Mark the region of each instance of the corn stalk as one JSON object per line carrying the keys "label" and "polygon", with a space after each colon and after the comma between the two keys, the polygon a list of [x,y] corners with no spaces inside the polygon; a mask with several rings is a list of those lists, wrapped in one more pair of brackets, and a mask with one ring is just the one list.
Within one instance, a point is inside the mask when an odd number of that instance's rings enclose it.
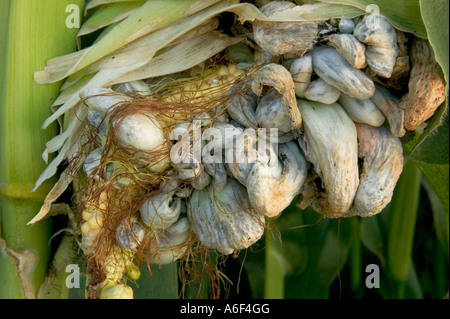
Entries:
{"label": "corn stalk", "polygon": [[83,8],[84,0],[2,0],[0,4],[0,147],[0,203],[1,211],[0,226],[0,298],[34,298],[40,286],[46,277],[50,254],[49,240],[51,235],[51,220],[46,220],[34,226],[27,226],[28,221],[38,212],[43,200],[55,181],[49,180],[34,192],[31,192],[36,179],[46,166],[40,155],[47,141],[56,133],[56,124],[41,131],[41,124],[50,114],[49,104],[57,97],[61,82],[41,86],[33,81],[33,72],[42,69],[48,59],[75,50],[75,37],[77,30],[66,27],[66,19],[70,13],[66,13],[66,6],[70,4]]}

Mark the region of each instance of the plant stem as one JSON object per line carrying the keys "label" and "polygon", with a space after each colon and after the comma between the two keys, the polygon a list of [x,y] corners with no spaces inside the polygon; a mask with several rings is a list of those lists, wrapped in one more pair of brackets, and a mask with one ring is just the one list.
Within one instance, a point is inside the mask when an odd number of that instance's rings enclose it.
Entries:
{"label": "plant stem", "polygon": [[35,192],[31,193],[34,183],[46,166],[41,157],[46,142],[56,133],[56,125],[44,131],[40,128],[43,122],[50,114],[50,105],[58,94],[61,82],[50,85],[37,85],[33,79],[33,73],[43,67],[48,59],[74,50],[77,30],[66,28],[65,21],[67,16],[66,5],[71,4],[79,5],[82,11],[84,0],[1,0],[0,5],[0,134],[0,235],[3,239],[0,254],[0,266],[5,266],[8,271],[0,271],[1,297],[12,298],[34,298],[46,276],[50,253],[49,239],[51,235],[51,221],[47,220],[32,226],[27,226],[27,222],[38,212],[45,196],[52,186],[54,180],[49,180]]}

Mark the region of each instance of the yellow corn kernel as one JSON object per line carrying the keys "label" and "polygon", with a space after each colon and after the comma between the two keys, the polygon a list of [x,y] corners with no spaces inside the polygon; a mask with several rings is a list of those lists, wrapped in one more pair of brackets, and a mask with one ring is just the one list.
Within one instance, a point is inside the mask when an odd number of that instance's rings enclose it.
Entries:
{"label": "yellow corn kernel", "polygon": [[87,221],[92,217],[92,213],[86,210],[85,209],[82,213],[82,216],[85,221]]}
{"label": "yellow corn kernel", "polygon": [[106,192],[102,192],[100,195],[99,201],[86,201],[85,208],[88,211],[93,213],[96,212],[105,212],[107,209],[107,196]]}
{"label": "yellow corn kernel", "polygon": [[94,230],[97,229],[99,229],[104,226],[103,225],[104,218],[102,213],[97,213],[94,213],[91,218],[87,221],[89,225],[90,228]]}
{"label": "yellow corn kernel", "polygon": [[131,262],[131,264],[127,265],[126,268],[126,274],[129,279],[133,280],[137,280],[140,278],[141,272],[138,266]]}
{"label": "yellow corn kernel", "polygon": [[[127,268],[132,268],[133,262],[133,254],[129,251],[123,251],[119,246],[115,246],[109,256],[105,259],[104,270],[106,277],[105,282],[104,280],[103,285],[107,285],[116,284],[121,280]],[[135,272],[131,274],[135,278],[139,275]],[[139,274],[140,277],[140,271]]]}
{"label": "yellow corn kernel", "polygon": [[232,63],[228,65],[228,70],[229,74],[234,74],[236,72],[237,68],[236,64]]}
{"label": "yellow corn kernel", "polygon": [[225,65],[220,65],[217,70],[216,72],[216,76],[218,77],[227,76],[229,75],[228,67]]}
{"label": "yellow corn kernel", "polygon": [[100,296],[100,299],[133,299],[133,291],[131,287],[123,285],[124,284],[110,284],[102,289]]}
{"label": "yellow corn kernel", "polygon": [[259,61],[261,58],[261,51],[255,50],[253,54],[254,58],[255,61]]}
{"label": "yellow corn kernel", "polygon": [[242,76],[246,74],[244,70],[240,69],[236,69],[233,73],[233,76],[236,77]]}
{"label": "yellow corn kernel", "polygon": [[90,229],[90,227],[88,223],[89,222],[84,222],[81,227],[81,231],[83,235],[87,235]]}

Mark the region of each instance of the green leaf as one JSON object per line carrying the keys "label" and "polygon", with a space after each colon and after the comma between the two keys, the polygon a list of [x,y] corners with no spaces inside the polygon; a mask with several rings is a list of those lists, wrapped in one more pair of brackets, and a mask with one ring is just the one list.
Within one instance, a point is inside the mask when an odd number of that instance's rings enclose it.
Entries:
{"label": "green leaf", "polygon": [[443,250],[447,253],[447,257],[449,253],[449,212],[445,210],[444,206],[438,197],[429,184],[425,179],[423,182],[424,187],[428,193],[428,197],[430,201],[433,215],[434,226],[436,233],[437,237],[441,243]]}
{"label": "green leaf", "polygon": [[173,2],[171,6],[167,6],[167,2],[162,0],[148,1],[141,7],[109,32],[94,45],[84,51],[74,63],[68,65],[66,69],[50,75],[49,80],[51,82],[57,81],[65,78],[69,75],[74,73],[88,66],[118,49],[131,42],[143,36],[170,24],[171,23],[201,10],[219,1],[217,0],[198,1],[192,0],[179,1]]}
{"label": "green leaf", "polygon": [[444,72],[446,80],[448,84],[449,78],[449,28],[448,30],[449,22],[449,0],[435,0],[431,1],[427,0],[420,0],[420,5],[421,13],[428,35],[428,39],[435,52],[436,61],[440,64]]}
{"label": "green leaf", "polygon": [[[243,267],[246,273],[250,287],[251,293],[251,297],[254,299],[264,299],[264,290],[265,268],[265,251],[262,249],[254,248],[257,244],[248,249],[247,249],[245,253],[241,253],[239,256],[239,260]],[[264,241],[263,237],[260,241]]]}
{"label": "green leaf", "polygon": [[412,147],[413,148],[411,152],[410,157],[416,161],[421,163],[432,164],[436,164],[440,165],[449,163],[449,149],[448,145],[449,141],[449,123],[447,106],[447,102],[444,102],[435,112],[432,118],[427,121],[428,125],[418,140],[414,141]]}
{"label": "green leaf", "polygon": [[407,282],[415,231],[419,199],[421,173],[412,161],[407,161],[405,165],[401,176],[394,191],[394,194],[391,202],[387,254],[387,264],[389,272],[392,278],[401,284],[402,288],[398,290],[398,297],[403,297],[403,292],[404,284]]}
{"label": "green leaf", "polygon": [[[300,218],[295,226],[303,225],[301,228],[289,230],[304,234],[306,241],[303,249],[307,249],[307,262],[305,270],[300,273],[297,272],[287,273],[285,280],[285,290],[286,298],[328,298],[331,286],[337,277],[347,260],[352,243],[353,238],[352,223],[351,219],[324,219],[310,208],[303,211],[299,210],[295,212]],[[292,258],[288,254],[285,258],[288,260]],[[284,211],[279,220],[283,218]]]}
{"label": "green leaf", "polygon": [[[360,234],[361,241],[367,249],[373,253],[379,259],[382,266],[386,265],[385,253],[384,255],[385,247],[385,242],[380,224],[380,220],[379,215],[368,218],[362,219],[360,226],[361,227]],[[386,213],[383,210],[380,214]]]}
{"label": "green leaf", "polygon": [[361,284],[362,272],[362,255],[361,251],[360,230],[360,218],[358,217],[351,218],[353,237],[352,241],[352,245],[350,251],[349,261],[351,272],[351,286],[353,291],[355,291],[359,288]]}
{"label": "green leaf", "polygon": [[421,286],[413,263],[411,262],[408,273],[407,290],[408,294],[406,297],[409,299],[423,299],[423,295],[422,288]]}
{"label": "green leaf", "polygon": [[134,283],[127,283],[133,290],[135,299],[174,299],[178,298],[178,263],[173,263],[161,266],[161,268],[157,265],[152,265],[151,270],[151,276],[144,263],[141,268],[141,277]]}
{"label": "green leaf", "polygon": [[396,28],[402,31],[412,33],[421,38],[426,38],[427,36],[426,30],[421,17],[419,2],[418,0],[397,0],[393,1],[379,0],[318,0],[321,2],[330,3],[347,4],[358,8],[371,14],[373,8],[378,7],[380,14],[385,16]]}
{"label": "green leaf", "polygon": [[266,234],[265,239],[266,239],[265,256],[265,264],[264,299],[284,299],[284,278],[286,271],[285,261],[286,257],[283,253],[282,245],[278,239],[279,238],[273,238],[270,234]]}
{"label": "green leaf", "polygon": [[441,164],[443,165],[420,163],[415,164],[420,168],[424,176],[437,195],[441,201],[448,215],[449,209],[449,164]]}

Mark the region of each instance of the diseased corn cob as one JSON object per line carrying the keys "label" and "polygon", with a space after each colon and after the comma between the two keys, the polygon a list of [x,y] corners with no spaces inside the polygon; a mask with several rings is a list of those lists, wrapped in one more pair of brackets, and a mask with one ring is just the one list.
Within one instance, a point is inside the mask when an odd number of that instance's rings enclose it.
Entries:
{"label": "diseased corn cob", "polygon": [[[381,158],[364,149],[368,144],[380,147],[396,145],[395,164],[403,163],[399,138],[404,135],[403,112],[397,105],[398,99],[385,88],[374,84],[369,71],[380,77],[391,78],[399,52],[395,30],[386,19],[367,15],[357,23],[349,23],[342,19],[342,30],[325,30],[324,34],[333,33],[317,46],[320,22],[276,21],[256,21],[253,26],[252,49],[242,43],[216,56],[231,61],[236,48],[245,49],[244,59],[230,63],[213,63],[213,58],[178,71],[191,70],[189,79],[173,71],[174,80],[163,80],[163,85],[154,84],[162,78],[150,76],[124,81],[90,86],[79,92],[83,103],[88,106],[87,114],[88,130],[94,138],[86,143],[93,151],[83,160],[91,191],[100,183],[117,190],[115,199],[107,205],[106,194],[102,192],[97,203],[88,198],[82,216],[82,247],[87,251],[92,248],[102,251],[103,247],[92,246],[103,227],[117,216],[115,212],[125,209],[122,220],[134,215],[131,227],[116,224],[115,241],[107,247],[109,252],[101,263],[106,279],[97,287],[122,293],[121,279],[125,272],[133,279],[138,275],[132,260],[138,249],[146,250],[148,263],[167,264],[190,254],[196,241],[208,249],[216,249],[225,255],[248,247],[262,237],[266,218],[277,217],[300,194],[298,205],[303,208],[311,206],[326,217],[334,218],[354,215],[367,216],[379,213],[390,199],[401,170],[396,164],[395,176],[388,176],[384,184],[390,187],[378,192],[369,177],[379,174],[371,169],[382,167]],[[219,155],[219,163],[208,162],[190,149],[183,157],[186,161],[180,164],[169,161],[169,150],[185,145],[200,150],[207,142],[215,147],[206,155]],[[386,128],[374,129],[374,138],[389,136],[390,144],[371,140],[354,127],[356,122],[379,127],[386,121],[393,135],[386,134]],[[269,17],[280,11],[299,8],[296,4],[274,1],[260,10]],[[211,129],[221,134],[204,138],[193,135],[196,126],[191,121],[200,121],[200,133]],[[186,134],[176,143],[168,137],[171,128],[184,129]],[[290,29],[305,36],[299,43],[292,43]],[[271,132],[252,132],[257,128],[278,130],[273,141]],[[358,164],[369,156],[372,161],[361,169]],[[231,137],[225,134],[226,130],[234,132]]]}

